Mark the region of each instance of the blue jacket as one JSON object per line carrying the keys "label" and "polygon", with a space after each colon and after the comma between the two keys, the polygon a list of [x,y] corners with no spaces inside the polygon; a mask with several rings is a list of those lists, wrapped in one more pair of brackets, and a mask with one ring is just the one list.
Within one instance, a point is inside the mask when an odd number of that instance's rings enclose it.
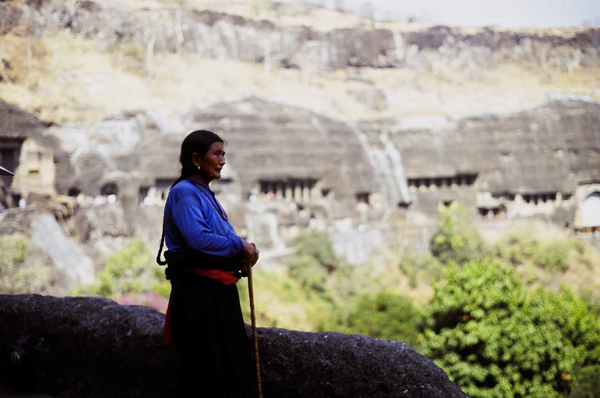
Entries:
{"label": "blue jacket", "polygon": [[165,243],[169,250],[179,254],[199,252],[221,257],[232,257],[240,253],[243,249],[242,239],[238,236],[230,222],[223,219],[213,204],[217,205],[225,215],[225,212],[212,191],[207,185],[195,180],[212,199],[213,203],[209,199],[198,187],[188,180],[183,180],[174,186],[168,196],[164,212]]}

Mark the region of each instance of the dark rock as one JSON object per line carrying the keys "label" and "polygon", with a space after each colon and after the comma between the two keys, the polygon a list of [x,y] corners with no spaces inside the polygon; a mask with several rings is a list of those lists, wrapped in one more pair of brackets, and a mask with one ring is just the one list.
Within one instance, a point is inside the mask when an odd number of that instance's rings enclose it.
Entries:
{"label": "dark rock", "polygon": [[95,2],[91,1],[81,1],[79,4],[80,7],[85,10],[91,12],[99,12],[102,10],[102,6]]}
{"label": "dark rock", "polygon": [[381,340],[357,335],[348,335],[328,332],[314,333],[291,331],[273,328],[261,328],[258,333],[265,395],[269,397],[366,397],[462,397],[466,396],[449,380],[446,374],[431,361],[417,353],[413,348],[401,342]]}
{"label": "dark rock", "polygon": [[12,208],[6,210],[0,226],[0,235],[8,235],[19,234],[27,236],[31,236],[31,222],[37,213],[36,213],[35,209],[30,208],[28,209]]}
{"label": "dark rock", "polygon": [[[2,354],[0,369],[7,369],[0,377],[15,382],[25,380],[29,385],[34,384],[42,391],[50,393],[60,393],[60,397],[153,397],[168,396],[175,384],[174,374],[176,362],[173,351],[160,345],[160,330],[164,321],[164,316],[148,307],[120,306],[110,300],[95,298],[58,298],[35,295],[0,296],[0,350]],[[21,360],[16,363],[6,358],[16,351]]]}
{"label": "dark rock", "polygon": [[[0,295],[0,383],[11,383],[13,388],[25,384],[36,387],[38,391],[67,398],[72,397],[165,397],[174,396],[177,366],[176,354],[173,349],[160,345],[164,316],[149,307],[135,306],[120,306],[110,300],[98,298],[59,298],[35,295]],[[448,378],[443,371],[404,343],[336,333],[313,333],[289,331],[282,329],[260,328],[258,332],[261,358],[264,397],[412,397],[462,397],[466,396]]]}
{"label": "dark rock", "polygon": [[258,21],[248,19],[241,16],[211,11],[209,10],[192,10],[191,13],[198,17],[198,21],[208,26],[212,26],[219,21],[225,21],[235,26],[241,26],[252,25],[259,29],[273,29],[276,27],[272,22],[264,20]]}
{"label": "dark rock", "polygon": [[337,29],[327,33],[325,40],[328,44],[329,52],[329,66],[336,68],[341,68],[349,66],[354,67],[393,67],[396,60],[393,55],[395,49],[395,45],[392,31],[385,29],[366,30],[352,29],[344,28],[346,29]]}

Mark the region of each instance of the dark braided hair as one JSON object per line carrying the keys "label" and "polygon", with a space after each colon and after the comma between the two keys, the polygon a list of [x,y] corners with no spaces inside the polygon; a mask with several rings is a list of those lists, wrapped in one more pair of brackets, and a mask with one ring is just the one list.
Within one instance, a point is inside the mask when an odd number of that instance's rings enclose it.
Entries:
{"label": "dark braided hair", "polygon": [[[197,169],[197,168],[193,163],[191,158],[194,153],[198,153],[201,157],[206,153],[211,145],[216,142],[224,143],[223,139],[213,132],[205,130],[197,130],[192,132],[183,140],[179,160],[182,166],[181,176],[175,181],[171,187],[171,189],[180,182],[192,176]],[[156,260],[159,265],[167,265],[166,261],[161,260],[161,256],[164,244],[165,237],[164,224],[164,218],[160,244]]]}

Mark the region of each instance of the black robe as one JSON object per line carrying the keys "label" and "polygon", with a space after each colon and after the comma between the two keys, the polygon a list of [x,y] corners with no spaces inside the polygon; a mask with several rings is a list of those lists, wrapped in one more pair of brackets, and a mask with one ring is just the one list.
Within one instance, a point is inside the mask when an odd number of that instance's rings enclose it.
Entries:
{"label": "black robe", "polygon": [[253,398],[258,397],[254,364],[242,314],[236,284],[225,285],[218,281],[189,272],[184,272],[171,279],[172,286],[171,301],[171,325],[174,341],[180,360],[179,396],[188,398],[192,397],[221,398]]}

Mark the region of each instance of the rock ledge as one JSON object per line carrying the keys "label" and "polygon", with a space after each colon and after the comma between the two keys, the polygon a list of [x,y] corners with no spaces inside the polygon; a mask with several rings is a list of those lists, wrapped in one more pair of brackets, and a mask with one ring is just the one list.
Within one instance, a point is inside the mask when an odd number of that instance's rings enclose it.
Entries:
{"label": "rock ledge", "polygon": [[[121,306],[110,300],[98,298],[60,298],[36,295],[0,295],[0,382],[14,386],[25,385],[34,386],[38,391],[65,398],[74,397],[142,397],[146,398],[175,396],[177,359],[173,349],[161,346],[161,338],[164,315],[148,307],[138,306]],[[440,368],[404,343],[336,333],[311,333],[272,328],[259,328],[259,338],[264,396],[273,398],[290,397],[332,398],[339,397],[461,397],[465,396]]]}

